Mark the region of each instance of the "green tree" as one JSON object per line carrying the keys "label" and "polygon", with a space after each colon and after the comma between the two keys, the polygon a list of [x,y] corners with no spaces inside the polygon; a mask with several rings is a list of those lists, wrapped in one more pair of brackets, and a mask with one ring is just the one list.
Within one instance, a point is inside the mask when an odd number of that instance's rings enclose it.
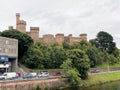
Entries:
{"label": "green tree", "polygon": [[52,50],[51,54],[50,55],[52,60],[53,66],[53,68],[60,68],[60,65],[64,62],[62,61],[66,60],[66,53],[64,49],[60,46],[55,46],[57,47],[53,47]]}
{"label": "green tree", "polygon": [[31,48],[30,46],[26,54],[25,55],[24,61],[25,60],[24,62],[26,66],[32,69],[35,68],[33,69],[37,68],[42,69],[44,68],[43,63],[43,59],[44,57],[41,51],[38,49],[31,46]]}
{"label": "green tree", "polygon": [[60,68],[60,65],[64,62],[62,61],[66,60],[66,52],[63,48],[62,46],[53,46],[55,47],[51,46],[48,46],[48,47],[44,53],[44,63],[43,63],[46,69],[47,68]]}
{"label": "green tree", "polygon": [[82,79],[84,79],[88,78],[88,74],[87,71],[88,71],[90,66],[89,63],[89,59],[87,55],[86,55],[84,51],[82,51],[79,49],[72,49],[74,50],[69,50],[67,54],[68,58],[70,58],[72,61],[72,66],[76,68],[79,72],[81,76]]}
{"label": "green tree", "polygon": [[114,42],[113,43],[113,38],[109,33],[102,31],[101,31],[97,34],[97,38],[95,40],[96,47],[106,51],[109,53],[112,53],[115,49],[116,46]]}
{"label": "green tree", "polygon": [[96,67],[94,66],[98,65],[99,61],[98,63],[98,56],[97,58],[98,54],[98,49],[95,47],[91,46],[91,47],[87,49],[86,53],[88,56],[90,60],[90,66],[92,67]]}
{"label": "green tree", "polygon": [[113,56],[114,55],[109,55],[109,62],[108,63],[113,65],[114,64],[118,62],[117,60],[118,59]]}
{"label": "green tree", "polygon": [[69,43],[65,42],[63,42],[63,48],[66,50],[70,50],[71,49],[71,45]]}
{"label": "green tree", "polygon": [[80,81],[81,80],[79,76],[81,75],[79,73],[77,69],[76,71],[76,69],[72,67],[72,60],[68,59],[66,61],[65,60],[61,66],[61,68],[62,68],[66,78],[67,76],[69,79],[69,84],[73,86],[79,85]]}
{"label": "green tree", "polygon": [[26,34],[22,33],[17,30],[6,30],[2,32],[1,35],[1,36],[6,37],[17,39],[18,39],[18,56],[19,60],[22,58],[25,53],[25,51],[26,53],[28,49],[33,43],[33,41],[31,37]]}
{"label": "green tree", "polygon": [[69,78],[70,86],[73,85],[71,86],[76,86],[80,84],[80,80],[81,80],[79,76],[80,76],[79,72],[77,72],[79,71],[74,68],[70,69],[68,72]]}

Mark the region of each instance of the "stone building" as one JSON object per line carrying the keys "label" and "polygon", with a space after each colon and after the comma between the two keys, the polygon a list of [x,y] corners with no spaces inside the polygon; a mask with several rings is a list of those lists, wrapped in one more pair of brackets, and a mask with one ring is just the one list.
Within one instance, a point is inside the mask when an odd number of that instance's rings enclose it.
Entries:
{"label": "stone building", "polygon": [[[20,31],[21,32],[28,34],[30,36],[31,36],[32,39],[37,42],[41,42],[49,45],[50,44],[54,44],[52,43],[56,42],[60,45],[62,45],[63,42],[68,42],[70,44],[77,43],[75,42],[80,42],[82,40],[87,40],[87,34],[80,34],[80,36],[78,37],[73,37],[72,34],[68,35],[69,36],[64,36],[64,34],[59,33],[54,36],[55,35],[49,34],[43,35],[43,37],[39,37],[39,30],[40,32],[39,27],[30,27],[30,31],[28,32],[26,32],[26,21],[22,20],[20,20],[20,13],[16,13],[16,29]],[[9,29],[13,29],[13,27],[11,26],[9,26]]]}
{"label": "stone building", "polygon": [[4,37],[0,37],[0,73],[14,71],[16,71],[17,67],[18,57],[18,40],[14,39],[12,39]]}

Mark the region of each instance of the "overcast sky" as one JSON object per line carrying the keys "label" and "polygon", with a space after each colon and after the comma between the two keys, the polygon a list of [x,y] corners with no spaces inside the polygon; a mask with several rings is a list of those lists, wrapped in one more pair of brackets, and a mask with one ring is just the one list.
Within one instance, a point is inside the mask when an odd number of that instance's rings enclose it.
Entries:
{"label": "overcast sky", "polygon": [[52,34],[63,33],[67,36],[69,34],[73,34],[73,36],[77,37],[82,33],[87,33],[88,37],[88,39],[91,39],[96,38],[97,33],[101,31],[105,31],[112,35],[114,39],[114,40],[117,44],[117,45],[120,49],[120,0],[0,0],[0,30],[2,31],[6,29],[11,25],[15,27],[15,14],[17,13],[21,13],[21,19],[27,21],[27,31],[29,31],[29,27],[31,26],[35,26],[40,27],[40,37],[45,34]]}

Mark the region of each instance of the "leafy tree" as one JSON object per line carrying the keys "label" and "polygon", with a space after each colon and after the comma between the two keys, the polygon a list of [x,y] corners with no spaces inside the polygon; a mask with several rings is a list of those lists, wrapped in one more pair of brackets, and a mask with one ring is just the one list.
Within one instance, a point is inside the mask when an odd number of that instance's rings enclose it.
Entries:
{"label": "leafy tree", "polygon": [[98,49],[96,47],[92,47],[91,45],[91,47],[87,49],[86,53],[88,56],[90,60],[90,66],[92,67],[96,67],[94,66],[98,65],[99,62],[98,61],[97,54],[98,56]]}
{"label": "leafy tree", "polygon": [[46,68],[60,68],[60,65],[64,62],[62,61],[66,60],[66,51],[62,48],[64,47],[58,46],[54,46],[56,47],[50,46],[49,45],[44,54],[44,63],[43,63]]}
{"label": "leafy tree", "polygon": [[79,72],[77,72],[79,71],[74,68],[72,68],[72,61],[70,59],[66,59],[68,60],[64,61],[62,65],[61,66],[61,67],[64,71],[65,77],[69,77],[69,79],[70,85],[74,86],[79,85],[80,81],[81,80],[79,76],[80,76]]}
{"label": "leafy tree", "polygon": [[85,51],[87,50],[87,47],[88,49],[90,45],[89,42],[85,41],[87,40],[83,40],[78,43],[74,43],[71,47],[73,49],[79,49]]}
{"label": "leafy tree", "polygon": [[113,65],[113,64],[117,63],[117,57],[116,59],[113,55],[109,55],[109,62],[108,63]]}
{"label": "leafy tree", "polygon": [[71,45],[65,42],[63,42],[63,48],[66,50],[70,50],[71,49]]}
{"label": "leafy tree", "polygon": [[95,41],[96,43],[95,39],[93,39],[89,40],[89,41],[92,46],[95,46],[96,45]]}
{"label": "leafy tree", "polygon": [[116,46],[114,42],[113,43],[113,38],[109,33],[102,31],[97,34],[97,38],[95,40],[96,47],[106,51],[109,53],[112,53],[115,49]]}
{"label": "leafy tree", "polygon": [[53,68],[60,68],[60,65],[64,62],[62,61],[66,60],[66,53],[64,49],[60,46],[55,46],[57,47],[52,48],[52,51],[50,55],[52,60],[53,66]]}
{"label": "leafy tree", "polygon": [[48,68],[53,68],[54,66],[55,65],[51,62],[53,62],[51,56],[52,51],[52,47],[47,47],[47,49],[45,49],[44,53],[44,57],[43,64],[45,68],[50,69]]}
{"label": "leafy tree", "polygon": [[60,67],[66,71],[67,70],[72,69],[72,60],[71,59],[67,59],[67,61],[66,59]]}
{"label": "leafy tree", "polygon": [[72,49],[74,50],[69,50],[67,54],[67,57],[71,59],[72,61],[72,66],[78,70],[80,74],[82,79],[86,79],[88,77],[88,73],[87,72],[89,69],[89,59],[85,53],[79,49]]}
{"label": "leafy tree", "polygon": [[26,58],[23,58],[26,60],[24,61],[26,66],[33,69],[33,68],[37,68],[42,69],[44,68],[43,63],[43,59],[44,57],[41,51],[40,50],[35,48],[31,46],[28,50],[26,54],[25,53]]}
{"label": "leafy tree", "polygon": [[79,78],[80,74],[79,74],[78,70],[77,70],[74,68],[73,68],[68,71],[68,72],[70,85],[75,86],[79,85],[81,79]]}
{"label": "leafy tree", "polygon": [[17,30],[6,30],[2,32],[1,35],[2,36],[11,38],[18,39],[18,58],[21,59],[25,53],[25,51],[26,53],[28,49],[33,43],[33,41],[31,37],[26,34],[22,33]]}

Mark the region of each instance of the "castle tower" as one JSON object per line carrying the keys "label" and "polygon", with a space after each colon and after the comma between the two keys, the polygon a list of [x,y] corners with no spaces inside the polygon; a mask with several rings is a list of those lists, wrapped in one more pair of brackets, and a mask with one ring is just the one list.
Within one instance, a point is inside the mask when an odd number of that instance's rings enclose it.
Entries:
{"label": "castle tower", "polygon": [[[17,25],[20,20],[20,13],[16,13],[16,26],[17,26]],[[17,27],[16,27],[16,28],[17,28]]]}
{"label": "castle tower", "polygon": [[34,41],[38,41],[39,37],[39,27],[30,27],[30,35]]}
{"label": "castle tower", "polygon": [[80,40],[87,40],[87,34],[80,34]]}
{"label": "castle tower", "polygon": [[64,34],[56,34],[55,37],[55,39],[59,46],[60,45],[61,46],[64,41]]}
{"label": "castle tower", "polygon": [[16,13],[16,29],[20,31],[21,32],[26,33],[26,21],[22,20],[20,20],[20,14],[18,13]]}

